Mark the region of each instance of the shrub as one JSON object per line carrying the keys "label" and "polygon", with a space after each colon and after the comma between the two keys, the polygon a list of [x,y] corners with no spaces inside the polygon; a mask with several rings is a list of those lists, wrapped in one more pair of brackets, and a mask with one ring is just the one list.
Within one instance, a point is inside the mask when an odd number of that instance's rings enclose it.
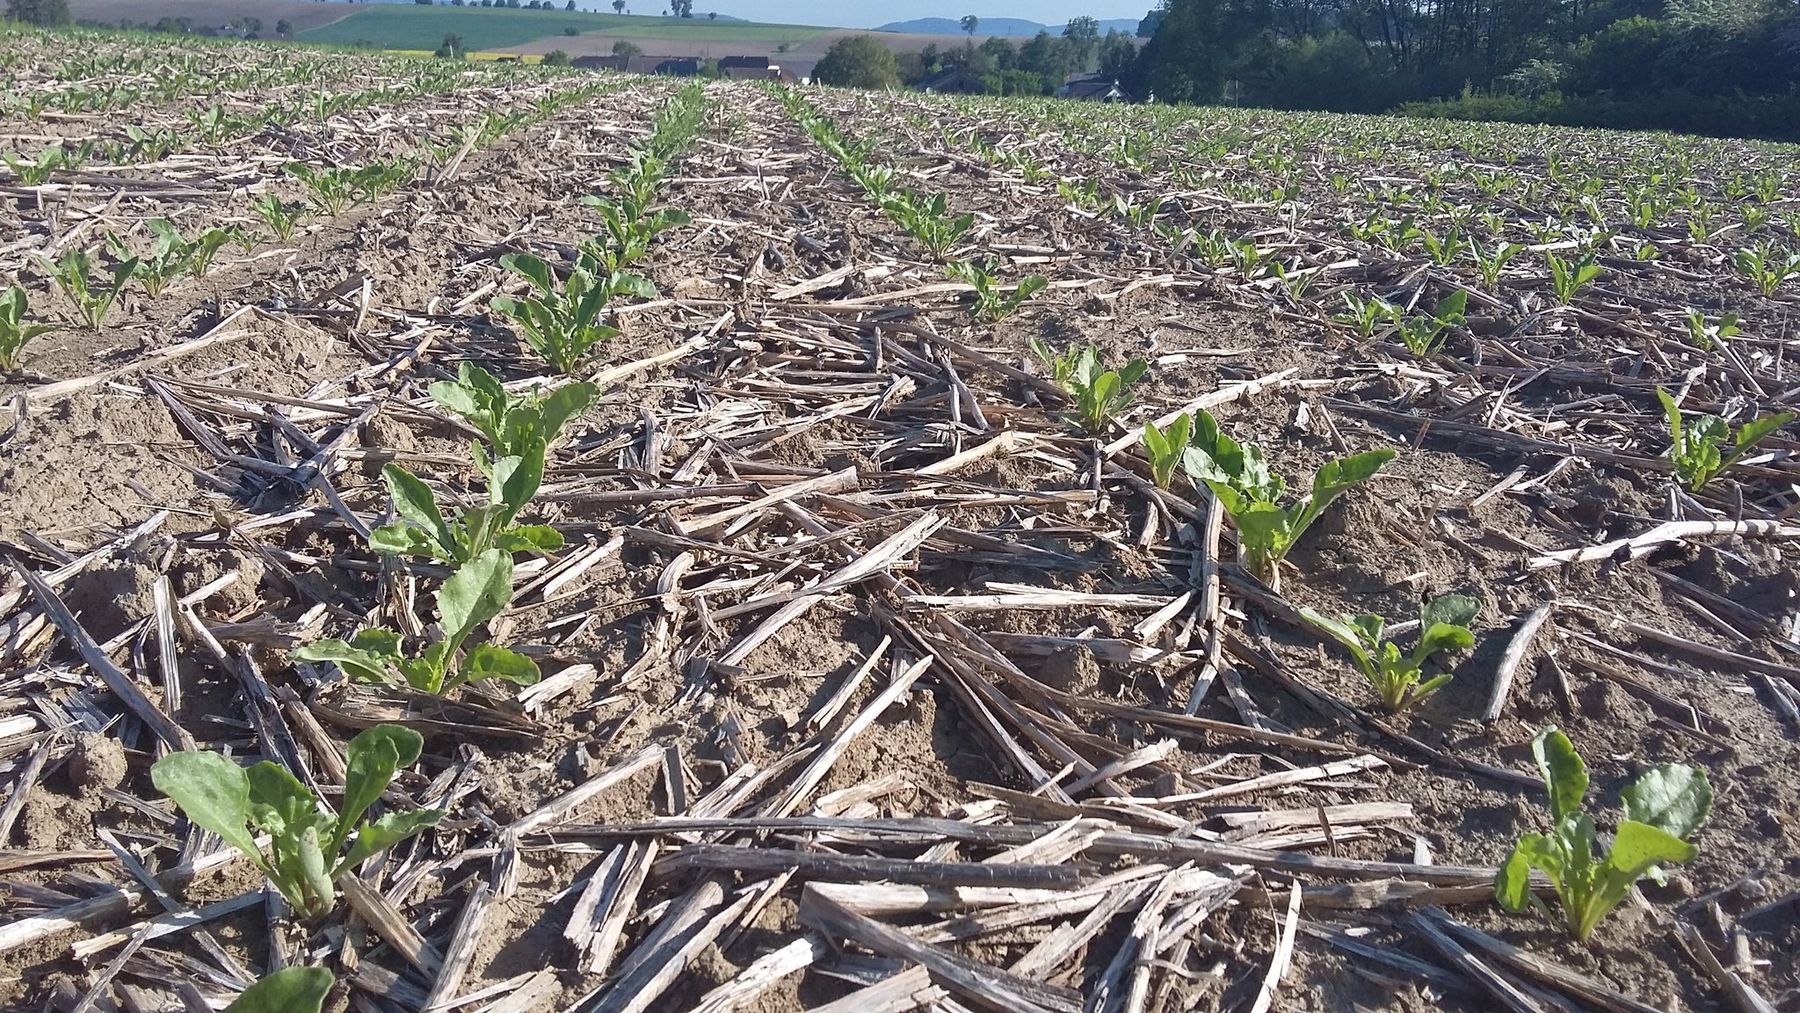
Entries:
{"label": "shrub", "polygon": [[876,89],[890,88],[900,83],[894,53],[872,35],[858,34],[835,41],[815,67],[814,76],[818,82],[830,85]]}

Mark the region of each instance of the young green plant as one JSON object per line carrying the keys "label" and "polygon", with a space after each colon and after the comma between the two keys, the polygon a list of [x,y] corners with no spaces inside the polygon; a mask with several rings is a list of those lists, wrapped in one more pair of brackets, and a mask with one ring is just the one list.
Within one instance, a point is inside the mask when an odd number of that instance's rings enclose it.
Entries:
{"label": "young green plant", "polygon": [[1261,450],[1253,445],[1239,443],[1223,432],[1212,415],[1203,410],[1195,416],[1194,433],[1183,461],[1188,474],[1198,483],[1204,483],[1232,518],[1238,534],[1240,558],[1252,573],[1272,587],[1279,588],[1279,565],[1304,533],[1336,498],[1371,477],[1396,454],[1390,447],[1368,451],[1329,461],[1315,472],[1309,494],[1286,506],[1281,505],[1286,482],[1271,470]]}
{"label": "young green plant", "polygon": [[935,260],[942,262],[952,247],[973,227],[975,216],[971,213],[956,215],[949,213],[946,197],[942,192],[927,198],[908,190],[888,195],[881,204],[888,216],[908,232],[927,249]]}
{"label": "young green plant", "polygon": [[26,323],[27,293],[21,286],[13,285],[0,292],[0,371],[9,371],[17,367],[20,354],[27,343],[36,337],[53,329],[50,325]]}
{"label": "young green plant", "polygon": [[1141,436],[1151,468],[1154,484],[1161,489],[1168,489],[1182,463],[1191,437],[1193,422],[1192,416],[1184,413],[1171,422],[1167,430],[1159,429],[1153,420],[1146,420]]}
{"label": "young green plant", "polygon": [[502,267],[528,280],[536,292],[519,298],[501,296],[491,300],[491,307],[521,325],[525,342],[559,372],[573,374],[598,344],[620,333],[616,329],[599,322],[606,305],[621,294],[651,299],[655,288],[644,278],[618,272],[606,273],[587,255],[570,271],[567,280],[560,283],[549,264],[530,254],[506,254],[499,259]]}
{"label": "young green plant", "polygon": [[1624,815],[1604,856],[1600,853],[1594,820],[1581,809],[1589,784],[1586,766],[1565,734],[1551,726],[1534,737],[1532,751],[1547,791],[1552,819],[1551,832],[1522,834],[1496,877],[1496,898],[1507,911],[1520,912],[1534,905],[1549,912],[1530,887],[1532,869],[1545,873],[1558,897],[1567,929],[1578,942],[1587,943],[1596,927],[1642,877],[1662,882],[1661,864],[1690,861],[1698,851],[1687,839],[1703,824],[1712,803],[1712,789],[1703,771],[1683,764],[1665,764],[1649,769],[1623,793]]}
{"label": "young green plant", "polygon": [[1451,329],[1465,324],[1468,292],[1458,288],[1437,302],[1429,315],[1417,314],[1397,318],[1397,332],[1408,350],[1417,357],[1424,358],[1434,353],[1446,339]]}
{"label": "young green plant", "polygon": [[1582,290],[1601,275],[1602,270],[1590,253],[1573,260],[1566,259],[1553,252],[1546,252],[1546,261],[1551,272],[1553,289],[1560,303],[1565,306],[1571,305]]}
{"label": "young green plant", "polygon": [[609,243],[594,243],[591,252],[603,271],[609,274],[620,271],[644,258],[652,241],[663,232],[689,224],[691,219],[685,212],[672,208],[662,208],[650,213],[633,200],[611,201],[591,195],[582,199],[583,203],[597,212],[601,217]]}
{"label": "young green plant", "polygon": [[251,204],[252,209],[270,229],[277,240],[284,243],[289,241],[306,212],[304,205],[286,203],[273,193],[263,195]]}
{"label": "young green plant", "polygon": [[441,637],[428,643],[416,656],[407,656],[399,633],[379,627],[361,630],[349,640],[323,639],[294,651],[296,660],[336,663],[353,681],[387,684],[395,674],[416,691],[441,696],[469,682],[498,678],[520,685],[534,685],[541,675],[532,659],[489,641],[478,644],[463,653],[463,646],[476,630],[503,611],[511,599],[513,566],[510,553],[492,548],[458,567],[435,595]]}
{"label": "young green plant", "polygon": [[[154,238],[150,253],[137,257],[138,265],[133,275],[149,298],[157,298],[171,281],[189,270],[195,253],[194,245],[184,238],[176,228],[165,219],[150,219],[144,224]],[[109,233],[106,237],[108,247],[115,260],[124,262],[134,258],[130,248],[120,237]]]}
{"label": "young green plant", "polygon": [[523,458],[540,446],[549,447],[569,420],[581,414],[598,394],[597,386],[583,382],[563,384],[544,394],[515,395],[507,391],[497,378],[475,363],[466,362],[460,365],[457,380],[434,382],[427,390],[440,406],[459,415],[485,438],[487,448],[472,447],[478,469],[491,478],[494,458],[516,457]]}
{"label": "young green plant", "polygon": [[1733,266],[1748,279],[1756,290],[1764,296],[1772,296],[1789,278],[1800,277],[1800,253],[1785,254],[1778,250],[1770,243],[1765,241],[1754,246],[1744,248],[1735,252],[1732,258]]}
{"label": "young green plant", "polygon": [[71,248],[55,261],[40,257],[42,264],[60,289],[76,306],[78,312],[91,330],[98,330],[123,289],[139,269],[140,261],[135,258],[121,259],[113,266],[105,283],[95,287],[90,277],[95,267],[92,255],[85,249]]}
{"label": "young green plant", "polygon": [[[346,754],[346,778],[341,810],[336,816],[322,811],[315,795],[281,765],[266,760],[247,769],[222,754],[206,751],[186,751],[168,754],[152,766],[152,783],[175,803],[193,824],[213,833],[251,859],[300,916],[311,919],[330,913],[335,903],[335,880],[365,859],[438,822],[444,812],[433,809],[391,812],[371,821],[361,819],[399,770],[416,762],[423,746],[420,734],[402,725],[383,724],[364,730],[349,742]],[[271,836],[270,853],[265,856],[255,841],[258,832]]]}
{"label": "young green plant", "polygon": [[1693,492],[1698,492],[1726,469],[1748,454],[1756,445],[1795,417],[1791,412],[1760,416],[1735,428],[1719,417],[1706,414],[1684,416],[1674,397],[1659,387],[1656,391],[1664,412],[1671,439],[1668,455],[1680,480]]}
{"label": "young green plant", "polygon": [[1032,274],[1022,278],[1010,293],[1004,291],[992,273],[993,265],[977,265],[968,261],[951,261],[946,266],[946,272],[974,288],[975,301],[969,310],[977,322],[994,323],[1012,314],[1025,302],[1048,286],[1048,280],[1041,275]]}
{"label": "young green plant", "polygon": [[1689,343],[1703,350],[1709,351],[1718,343],[1738,336],[1741,332],[1738,315],[1734,313],[1726,313],[1715,323],[1709,323],[1705,315],[1697,310],[1689,309],[1684,319],[1686,334]]}
{"label": "young green plant", "polygon": [[1074,419],[1084,430],[1096,435],[1104,432],[1110,422],[1133,403],[1132,387],[1148,370],[1145,360],[1133,358],[1117,371],[1102,368],[1098,347],[1091,344],[1079,347],[1073,345],[1058,354],[1042,338],[1031,338],[1030,349],[1051,371],[1053,380],[1072,402]]}
{"label": "young green plant", "polygon": [[1371,338],[1382,324],[1395,320],[1399,311],[1393,304],[1380,297],[1364,297],[1352,291],[1344,291],[1342,295],[1349,313],[1333,315],[1333,321],[1341,325],[1352,328],[1361,339]]}
{"label": "young green plant", "polygon": [[488,504],[470,509],[455,507],[445,513],[428,484],[397,464],[389,463],[382,470],[398,520],[373,530],[370,545],[380,554],[417,556],[449,563],[465,563],[492,549],[514,552],[550,552],[563,547],[563,537],[549,525],[519,525],[512,522],[541,485],[546,448],[542,440],[530,440],[519,455],[489,459],[478,445],[473,451],[487,478]]}
{"label": "young green plant", "polygon": [[1305,607],[1300,612],[1312,624],[1347,648],[1358,668],[1370,682],[1388,713],[1398,713],[1417,705],[1446,685],[1453,677],[1447,672],[1422,681],[1424,665],[1436,652],[1471,648],[1475,640],[1468,625],[1480,609],[1477,599],[1455,594],[1442,596],[1424,604],[1420,614],[1420,639],[1411,654],[1404,654],[1398,645],[1385,637],[1386,619],[1376,614],[1362,614],[1332,619]]}

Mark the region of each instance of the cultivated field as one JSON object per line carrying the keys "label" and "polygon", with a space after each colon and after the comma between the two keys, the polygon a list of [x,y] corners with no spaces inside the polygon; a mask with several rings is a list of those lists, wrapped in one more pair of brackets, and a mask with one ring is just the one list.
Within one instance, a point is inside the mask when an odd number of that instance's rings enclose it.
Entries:
{"label": "cultivated field", "polygon": [[580,33],[606,33],[609,37],[680,46],[685,53],[698,46],[748,44],[798,46],[825,30],[815,27],[646,16],[556,11],[376,4],[359,7],[353,14],[300,33],[301,41],[345,45],[362,42],[389,49],[434,49],[448,33],[460,34],[469,49],[496,49],[517,46],[550,37],[572,42],[574,37],[563,34],[568,27]]}
{"label": "cultivated field", "polygon": [[[1670,137],[1320,116],[799,91],[245,45],[0,33],[0,351],[38,326],[0,383],[0,1008],[217,1009],[261,977],[242,1009],[332,1010],[1747,1010],[1791,1007],[1800,990],[1800,651],[1794,363],[1800,280],[1796,149]],[[1581,842],[1597,828],[1617,905],[1582,944],[1563,925],[1578,855],[1548,840],[1507,862],[1521,834]],[[1552,821],[1532,742],[1554,724],[1587,761],[1586,813]],[[1542,738],[1565,809],[1580,803],[1569,758]],[[1659,388],[1682,421],[1675,454]],[[1418,673],[1455,678],[1419,699]]]}

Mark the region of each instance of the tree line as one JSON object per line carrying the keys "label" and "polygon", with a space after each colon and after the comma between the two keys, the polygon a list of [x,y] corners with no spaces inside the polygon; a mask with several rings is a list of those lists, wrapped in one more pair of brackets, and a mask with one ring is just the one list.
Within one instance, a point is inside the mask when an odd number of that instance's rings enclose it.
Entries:
{"label": "tree line", "polygon": [[1800,5],[1794,0],[1168,0],[1144,22],[1148,40],[1121,80],[1130,91],[1159,100],[1373,113],[1395,110],[1413,114],[1800,138]]}
{"label": "tree line", "polygon": [[821,83],[870,88],[898,86],[929,87],[937,83],[956,91],[1006,95],[1050,95],[1073,74],[1093,72],[1116,79],[1129,74],[1137,57],[1138,43],[1127,34],[1113,30],[1102,35],[1095,17],[1073,18],[1058,36],[1044,30],[1021,43],[997,36],[974,43],[980,20],[971,14],[959,22],[970,39],[962,45],[927,44],[921,51],[895,54],[874,35],[850,36],[835,42],[813,72]]}

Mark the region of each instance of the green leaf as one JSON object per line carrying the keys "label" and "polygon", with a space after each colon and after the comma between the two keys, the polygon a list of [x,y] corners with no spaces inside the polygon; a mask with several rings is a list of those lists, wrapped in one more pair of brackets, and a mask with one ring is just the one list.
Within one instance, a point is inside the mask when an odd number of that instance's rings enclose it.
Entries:
{"label": "green leaf", "polygon": [[435,534],[438,542],[447,550],[453,549],[455,543],[433,493],[425,483],[400,466],[390,463],[383,467],[383,474],[397,515],[428,532]]}
{"label": "green leaf", "polygon": [[291,851],[296,857],[295,869],[286,883],[278,881],[277,885],[286,887],[283,892],[303,917],[314,918],[328,914],[335,899],[335,887],[320,842],[317,827],[308,826],[300,834],[297,844]]}
{"label": "green leaf", "polygon": [[403,812],[390,812],[373,821],[366,822],[358,829],[355,839],[337,867],[336,875],[351,870],[367,858],[429,827],[436,825],[445,814],[443,810],[431,809],[417,809]]}
{"label": "green leaf", "polygon": [[398,666],[408,685],[417,690],[436,695],[442,691],[445,671],[445,659],[448,654],[448,643],[440,641],[428,645],[418,658],[402,660]]}
{"label": "green leaf", "polygon": [[1661,863],[1686,862],[1697,854],[1696,846],[1655,826],[1628,819],[1619,824],[1607,862],[1614,872],[1625,880],[1624,884],[1627,888],[1648,870]]}
{"label": "green leaf", "polygon": [[1392,448],[1383,448],[1351,455],[1328,462],[1315,473],[1312,488],[1312,499],[1319,509],[1343,492],[1369,479],[1397,454]]}
{"label": "green leaf", "polygon": [[309,827],[315,827],[325,818],[319,811],[316,796],[282,765],[263,760],[247,769],[246,775],[250,788],[249,800],[253,820],[275,839],[278,850]]}
{"label": "green leaf", "polygon": [[503,386],[497,377],[476,363],[465,361],[459,365],[458,376],[459,382],[476,393],[485,406],[490,408],[506,403],[507,396]]}
{"label": "green leaf", "polygon": [[1420,618],[1422,626],[1428,627],[1439,624],[1468,627],[1480,610],[1480,601],[1473,597],[1457,594],[1446,594],[1430,601],[1422,608]]}
{"label": "green leaf", "polygon": [[250,782],[247,774],[237,763],[218,753],[202,751],[181,751],[164,756],[152,766],[152,782],[157,789],[174,801],[191,823],[213,833],[249,857],[266,872],[269,868],[248,828],[250,813]]}
{"label": "green leaf", "polygon": [[1698,829],[1710,812],[1713,793],[1704,771],[1688,765],[1671,763],[1654,767],[1644,772],[1635,783],[1623,792],[1623,804],[1627,819],[1659,829],[1679,839],[1686,839]]}
{"label": "green leaf", "polygon": [[563,536],[553,527],[546,525],[516,525],[500,533],[496,538],[496,547],[509,552],[527,551],[545,553],[553,552],[563,547],[565,543]]}
{"label": "green leaf", "polygon": [[1363,645],[1373,651],[1384,641],[1385,627],[1385,618],[1371,613],[1364,613],[1349,618],[1348,623],[1361,638]]}
{"label": "green leaf", "polygon": [[1584,763],[1567,736],[1553,725],[1541,731],[1532,741],[1532,752],[1547,789],[1551,811],[1557,822],[1578,813],[1588,788],[1588,776]]}
{"label": "green leaf", "polygon": [[369,540],[371,549],[379,554],[396,556],[409,555],[421,555],[438,558],[446,558],[444,547],[419,529],[401,522],[395,522],[372,529]]}
{"label": "green leaf", "polygon": [[[1374,665],[1367,649],[1362,631],[1350,624],[1324,615],[1309,608],[1301,608],[1300,613],[1309,623],[1328,635],[1350,651],[1358,666],[1367,674],[1372,674]],[[1379,641],[1379,635],[1374,640]]]}
{"label": "green leaf", "polygon": [[497,296],[490,300],[490,308],[523,324],[528,323],[530,319],[528,309],[524,302],[507,296]]}
{"label": "green leaf", "polygon": [[558,387],[544,399],[541,409],[541,428],[540,437],[547,443],[552,442],[568,420],[580,414],[590,405],[598,393],[598,389],[593,383],[579,382]]}
{"label": "green leaf", "polygon": [[1468,291],[1457,289],[1436,304],[1433,313],[1436,320],[1449,324],[1461,324],[1466,318],[1466,310],[1468,299]]}
{"label": "green leaf", "polygon": [[334,639],[326,639],[301,647],[293,652],[293,657],[302,661],[335,663],[354,681],[381,683],[387,682],[388,669],[401,658],[400,638],[398,634],[382,628],[371,628],[359,631],[350,642]]}
{"label": "green leaf", "polygon": [[511,599],[512,560],[510,555],[497,549],[490,549],[461,565],[436,594],[441,623],[450,644],[459,644],[479,625],[499,614]]}
{"label": "green leaf", "polygon": [[1495,892],[1497,901],[1504,909],[1515,913],[1524,911],[1535,900],[1530,888],[1530,873],[1534,865],[1540,868],[1551,852],[1547,841],[1542,834],[1528,833],[1520,837],[1496,875]]}
{"label": "green leaf", "polygon": [[612,293],[644,299],[654,299],[657,293],[654,284],[647,279],[637,275],[620,273],[610,276],[607,287]]}
{"label": "green leaf", "polygon": [[542,440],[534,437],[520,451],[519,455],[506,457],[493,462],[490,483],[490,497],[497,503],[503,503],[508,508],[503,518],[510,520],[536,493],[542,480],[546,448]]}
{"label": "green leaf", "polygon": [[486,413],[486,406],[478,401],[474,393],[463,383],[448,381],[438,381],[429,385],[428,394],[442,407],[465,417],[471,417]]}
{"label": "green leaf", "polygon": [[1672,444],[1678,446],[1682,443],[1682,413],[1675,399],[1661,387],[1656,387],[1655,391],[1664,411],[1665,417],[1671,436]]}
{"label": "green leaf", "polygon": [[546,262],[536,256],[528,254],[506,254],[499,258],[500,266],[528,280],[541,292],[551,295],[556,290],[554,273]]}
{"label": "green leaf", "polygon": [[1733,461],[1743,456],[1759,442],[1794,419],[1794,413],[1783,413],[1761,416],[1743,424],[1738,430],[1733,441],[1734,453],[1732,457]]}
{"label": "green leaf", "polygon": [[1266,581],[1274,580],[1276,568],[1295,538],[1290,513],[1270,503],[1250,502],[1243,509],[1231,511],[1239,536],[1240,543],[1258,577]]}
{"label": "green leaf", "polygon": [[1168,441],[1174,448],[1185,448],[1191,439],[1193,423],[1192,416],[1184,412],[1171,422],[1168,431]]}
{"label": "green leaf", "polygon": [[498,678],[523,686],[535,684],[540,678],[539,668],[529,657],[491,643],[483,643],[470,650],[463,665],[461,674],[464,680],[471,682],[492,678]]}
{"label": "green leaf", "polygon": [[1141,438],[1151,456],[1152,462],[1171,456],[1171,447],[1170,442],[1152,420],[1146,420],[1141,434]]}
{"label": "green leaf", "polygon": [[370,805],[378,799],[398,770],[417,761],[422,749],[422,738],[419,733],[402,725],[382,724],[364,730],[351,740],[346,750],[346,778],[342,807],[326,852],[336,855],[353,827]]}
{"label": "green leaf", "polygon": [[1438,652],[1471,648],[1474,643],[1474,638],[1470,630],[1463,626],[1444,623],[1436,623],[1425,629],[1414,655],[1420,662]]}
{"label": "green leaf", "polygon": [[1419,703],[1440,690],[1453,680],[1454,676],[1449,673],[1442,673],[1437,676],[1418,684],[1412,688],[1409,700],[1407,702],[1409,706]]}
{"label": "green leaf", "polygon": [[334,978],[330,971],[320,967],[288,967],[264,977],[247,988],[225,1009],[224,1013],[319,1013],[334,984]]}

